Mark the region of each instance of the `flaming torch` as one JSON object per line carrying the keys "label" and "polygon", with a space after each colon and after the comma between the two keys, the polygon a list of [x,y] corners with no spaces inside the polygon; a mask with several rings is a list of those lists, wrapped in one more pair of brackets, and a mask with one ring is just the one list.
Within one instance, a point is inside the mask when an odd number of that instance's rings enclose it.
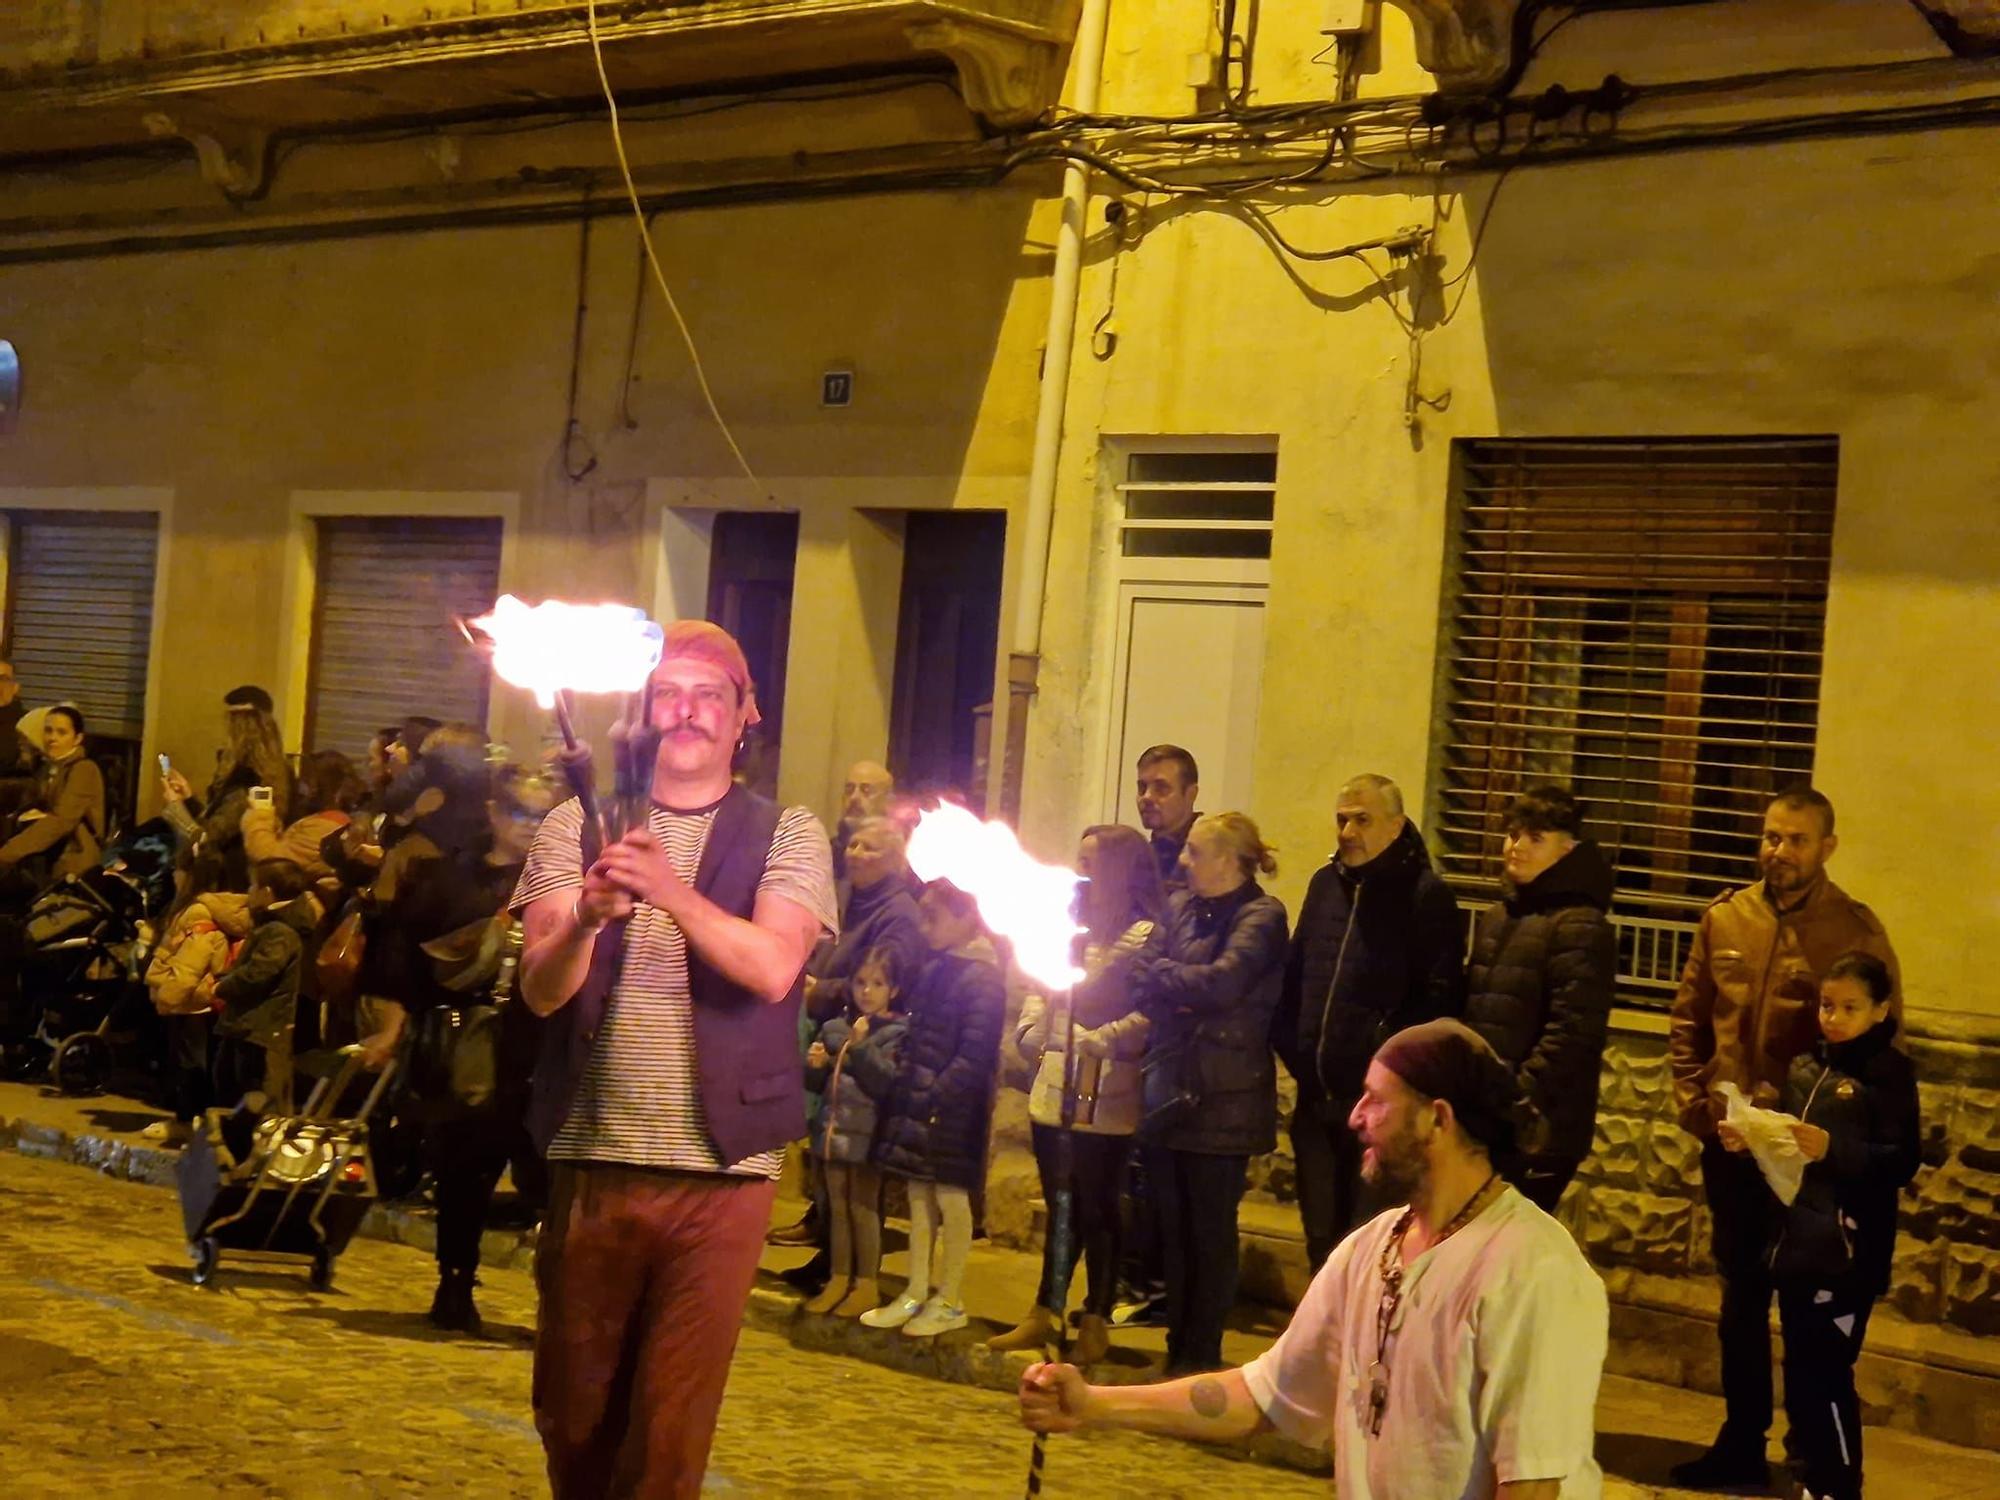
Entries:
{"label": "flaming torch", "polygon": [[[947,802],[923,813],[907,844],[910,868],[923,880],[944,879],[971,895],[987,928],[1010,943],[1019,969],[1047,988],[1064,1009],[1064,1072],[1048,1230],[1050,1271],[1056,1343],[1046,1354],[1057,1361],[1066,1356],[1068,1291],[1075,1266],[1072,1140],[1078,1105],[1075,1010],[1070,990],[1086,976],[1074,961],[1074,940],[1084,931],[1074,916],[1080,880],[1073,870],[1036,861],[1003,822],[981,822],[964,807]],[[1046,1458],[1046,1434],[1033,1436],[1025,1494],[1032,1500],[1041,1495]]]}
{"label": "flaming torch", "polygon": [[[564,743],[558,759],[583,812],[583,862],[587,869],[606,844],[643,820],[659,733],[651,728],[651,675],[660,660],[665,632],[640,610],[616,604],[574,604],[554,599],[532,606],[508,594],[498,599],[489,613],[461,625],[469,639],[490,649],[493,670],[506,682],[532,691],[543,708],[553,710]],[[627,695],[623,714],[611,729],[615,770],[613,827],[607,827],[597,803],[591,747],[575,734],[574,696],[579,693]]]}

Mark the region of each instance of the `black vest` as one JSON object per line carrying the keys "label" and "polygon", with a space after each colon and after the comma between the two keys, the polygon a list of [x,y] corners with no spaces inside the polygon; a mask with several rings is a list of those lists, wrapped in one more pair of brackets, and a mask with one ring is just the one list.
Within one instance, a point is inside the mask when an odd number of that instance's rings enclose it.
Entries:
{"label": "black vest", "polygon": [[[805,1134],[804,1090],[798,1036],[803,971],[782,1003],[767,1002],[731,982],[705,961],[689,943],[688,964],[699,1088],[708,1130],[721,1161],[727,1166],[781,1146]],[[572,1107],[622,966],[626,923],[608,926],[595,940],[588,974],[576,994],[550,1017],[533,1080],[527,1124],[538,1149],[545,1155]],[[732,915],[750,919],[780,814],[778,805],[734,785],[719,804],[693,885],[695,890]]]}

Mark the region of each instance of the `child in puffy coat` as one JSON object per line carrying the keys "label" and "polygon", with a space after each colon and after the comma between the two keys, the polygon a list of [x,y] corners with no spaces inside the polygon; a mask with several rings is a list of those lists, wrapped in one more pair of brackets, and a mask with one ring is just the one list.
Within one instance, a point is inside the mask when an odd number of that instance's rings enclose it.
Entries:
{"label": "child in puffy coat", "polygon": [[1882,960],[1857,950],[1835,960],[1820,983],[1820,1042],[1794,1062],[1782,1095],[1783,1107],[1800,1118],[1792,1131],[1808,1163],[1793,1203],[1772,1213],[1778,1227],[1770,1254],[1783,1328],[1785,1404],[1805,1492],[1816,1500],[1860,1500],[1862,1486],[1861,1424],[1853,1371],[1874,1302],[1889,1286],[1900,1189],[1914,1177],[1920,1154],[1919,1105],[1913,1063],[1894,1046],[1897,1024],[1889,1009],[1894,982]]}
{"label": "child in puffy coat", "polygon": [[175,916],[149,962],[145,978],[153,1005],[165,1021],[175,1120],[146,1127],[147,1138],[171,1143],[186,1139],[187,1127],[200,1119],[212,1101],[210,1049],[215,1007],[212,985],[229,966],[234,945],[249,934],[251,917],[245,895],[223,894],[192,900]]}
{"label": "child in puffy coat", "polygon": [[883,943],[867,951],[848,984],[849,1008],[825,1023],[807,1055],[807,1086],[824,1100],[811,1137],[811,1153],[824,1170],[830,1233],[831,1276],[825,1288],[804,1305],[807,1312],[854,1318],[879,1306],[878,1278],[881,1252],[881,1171],[870,1161],[881,1107],[891,1091],[909,1020],[898,1009],[897,949]]}
{"label": "child in puffy coat", "polygon": [[[965,1327],[969,1320],[962,1303],[962,1282],[972,1235],[971,1195],[983,1181],[1006,994],[998,957],[971,897],[942,880],[928,886],[919,903],[920,923],[932,953],[912,988],[909,1027],[893,1089],[883,1109],[873,1159],[886,1173],[907,1179],[911,1224],[908,1283],[902,1298],[861,1316],[867,1327],[898,1328],[911,1337],[928,1337]],[[939,1242],[935,1264],[932,1257],[934,1234]]]}

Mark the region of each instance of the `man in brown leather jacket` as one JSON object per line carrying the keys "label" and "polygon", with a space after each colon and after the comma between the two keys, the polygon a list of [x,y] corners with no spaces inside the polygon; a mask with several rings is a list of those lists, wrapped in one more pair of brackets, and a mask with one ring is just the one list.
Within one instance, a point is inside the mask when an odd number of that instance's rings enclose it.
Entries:
{"label": "man in brown leather jacket", "polygon": [[[1751,1157],[1724,1152],[1715,1135],[1723,1109],[1715,1087],[1726,1081],[1770,1104],[1793,1059],[1813,1043],[1819,979],[1839,956],[1855,949],[1878,956],[1897,974],[1896,960],[1880,920],[1825,877],[1825,865],[1837,848],[1832,804],[1816,789],[1802,787],[1779,794],[1766,809],[1759,855],[1762,881],[1717,899],[1703,914],[1672,1010],[1668,1047],[1680,1124],[1701,1141],[1704,1186],[1713,1221],[1713,1252],[1723,1286],[1719,1324],[1726,1417],[1721,1433],[1707,1453],[1674,1469],[1674,1482],[1693,1488],[1730,1488],[1767,1482],[1765,1443],[1772,1416],[1772,1370],[1768,1320],[1773,1288],[1765,1258],[1772,1200]],[[1891,1004],[1900,1019],[1900,981]]]}

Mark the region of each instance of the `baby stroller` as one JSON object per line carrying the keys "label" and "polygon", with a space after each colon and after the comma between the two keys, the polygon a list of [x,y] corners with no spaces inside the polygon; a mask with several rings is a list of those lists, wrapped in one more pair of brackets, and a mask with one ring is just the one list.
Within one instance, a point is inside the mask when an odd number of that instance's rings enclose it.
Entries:
{"label": "baby stroller", "polygon": [[92,1094],[106,1086],[119,1048],[151,1062],[162,1054],[160,1022],[148,999],[144,977],[157,935],[158,919],[172,901],[174,845],[170,829],[157,819],[107,851],[99,867],[66,877],[42,892],[28,911],[22,936],[22,980],[30,998],[41,1006],[32,1039],[48,1050],[50,1078],[65,1094]]}
{"label": "baby stroller", "polygon": [[224,1250],[234,1258],[308,1263],[310,1286],[322,1292],[331,1286],[333,1260],[344,1251],[378,1194],[365,1125],[395,1069],[386,1064],[352,1117],[335,1117],[334,1112],[362,1069],[360,1046],[339,1048],[342,1064],[332,1077],[321,1077],[298,1116],[258,1115],[253,1094],[234,1110],[213,1109],[176,1165],[176,1177],[197,1286],[210,1282]]}

